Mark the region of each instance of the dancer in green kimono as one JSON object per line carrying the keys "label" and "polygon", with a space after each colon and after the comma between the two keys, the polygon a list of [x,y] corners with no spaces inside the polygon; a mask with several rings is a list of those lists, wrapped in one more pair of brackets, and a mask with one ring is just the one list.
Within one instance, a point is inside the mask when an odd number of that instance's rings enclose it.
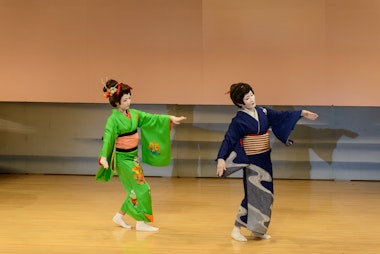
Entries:
{"label": "dancer in green kimono", "polygon": [[115,170],[127,193],[127,196],[120,209],[112,219],[118,225],[125,228],[133,228],[122,219],[126,213],[136,221],[136,230],[141,231],[156,231],[159,229],[146,223],[147,222],[153,222],[152,204],[149,184],[145,180],[142,168],[139,162],[138,153],[139,134],[137,130],[140,127],[142,154],[142,161],[153,166],[165,166],[170,164],[170,131],[172,123],[178,124],[187,117],[182,117],[158,114],[151,114],[138,110],[130,108],[132,87],[114,80],[108,80],[103,88],[104,96],[109,99],[109,103],[114,107],[111,114],[106,121],[102,145],[99,157],[99,169],[95,178],[100,181],[109,181],[113,175]]}

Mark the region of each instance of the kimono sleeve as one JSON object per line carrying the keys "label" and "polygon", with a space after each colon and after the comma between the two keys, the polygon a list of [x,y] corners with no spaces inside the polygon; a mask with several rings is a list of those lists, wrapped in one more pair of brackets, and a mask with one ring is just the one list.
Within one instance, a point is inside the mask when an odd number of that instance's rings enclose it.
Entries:
{"label": "kimono sleeve", "polygon": [[139,111],[138,116],[141,138],[141,153],[143,162],[153,166],[166,166],[170,164],[171,160],[171,148],[170,137],[171,123],[169,115],[151,114]]}
{"label": "kimono sleeve", "polygon": [[242,120],[237,117],[235,117],[230,124],[223,140],[217,156],[217,158],[222,158],[226,160],[231,157],[232,152],[234,154],[233,159],[234,157],[233,162],[236,163],[247,163],[249,162],[248,158],[245,153],[244,149],[240,141],[243,136],[243,132],[241,128],[241,124],[238,122]]}
{"label": "kimono sleeve", "polygon": [[114,151],[116,136],[115,124],[111,117],[109,118],[108,118],[106,123],[102,142],[102,146],[98,157],[98,162],[102,156],[106,157],[109,167],[110,168],[106,169],[101,165],[99,167],[96,176],[95,175],[96,180],[106,182],[110,180],[114,174],[114,168],[113,161]]}
{"label": "kimono sleeve", "polygon": [[267,112],[268,121],[273,133],[282,143],[287,144],[292,130],[294,130],[296,124],[301,117],[301,110],[295,111],[278,111],[268,108],[264,108]]}

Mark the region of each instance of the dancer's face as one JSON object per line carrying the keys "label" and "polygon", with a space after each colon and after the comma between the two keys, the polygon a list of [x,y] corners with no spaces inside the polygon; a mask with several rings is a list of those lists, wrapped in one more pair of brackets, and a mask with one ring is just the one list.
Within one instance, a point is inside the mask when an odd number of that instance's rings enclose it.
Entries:
{"label": "dancer's face", "polygon": [[249,109],[254,109],[256,105],[255,96],[253,92],[251,91],[249,91],[244,97],[243,99],[243,103],[242,108]]}
{"label": "dancer's face", "polygon": [[131,94],[125,94],[121,97],[120,101],[119,108],[123,110],[124,111],[128,110],[130,106],[131,102]]}

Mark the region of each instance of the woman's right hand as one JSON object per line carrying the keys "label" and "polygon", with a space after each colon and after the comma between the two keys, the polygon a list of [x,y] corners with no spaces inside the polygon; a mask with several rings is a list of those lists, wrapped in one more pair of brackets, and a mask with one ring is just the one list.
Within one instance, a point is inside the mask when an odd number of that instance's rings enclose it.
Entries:
{"label": "woman's right hand", "polygon": [[106,157],[102,156],[99,161],[102,166],[106,169],[110,168],[109,167]]}
{"label": "woman's right hand", "polygon": [[226,169],[225,160],[220,158],[217,161],[217,174],[220,178],[224,173],[224,172]]}

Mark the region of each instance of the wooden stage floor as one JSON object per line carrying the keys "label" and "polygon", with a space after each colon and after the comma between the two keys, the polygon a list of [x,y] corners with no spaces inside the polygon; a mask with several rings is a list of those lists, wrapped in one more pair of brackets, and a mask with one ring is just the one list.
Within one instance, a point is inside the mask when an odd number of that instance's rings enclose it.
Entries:
{"label": "wooden stage floor", "polygon": [[[155,218],[154,226],[160,227],[160,231],[155,233],[139,232],[118,227],[111,220],[124,199],[125,193],[117,177],[106,183],[96,182],[92,176],[46,175],[0,175],[0,254],[85,253],[99,254],[110,253],[134,253],[155,254],[186,253],[190,254],[203,253],[217,254],[232,253],[278,254],[289,253],[317,253],[352,254],[356,253],[375,254],[380,253],[380,182],[319,181],[303,180],[275,180],[275,198],[272,221],[268,232],[273,238],[268,240],[255,240],[251,239],[247,242],[237,242],[230,238],[236,212],[242,197],[242,179],[168,178],[146,177],[152,188],[153,206]],[[126,221],[134,225],[134,221],[127,217]],[[248,231],[243,231],[246,236]]]}

